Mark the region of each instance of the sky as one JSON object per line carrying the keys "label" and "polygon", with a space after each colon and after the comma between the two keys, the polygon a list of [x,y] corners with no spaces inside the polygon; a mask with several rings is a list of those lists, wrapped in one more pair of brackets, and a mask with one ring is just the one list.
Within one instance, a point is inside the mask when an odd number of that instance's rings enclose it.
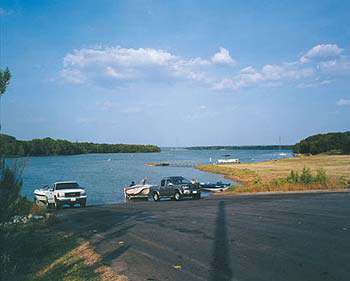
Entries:
{"label": "sky", "polygon": [[21,139],[49,137],[79,141],[91,141],[101,143],[147,143],[165,146],[278,144],[280,139],[283,144],[293,144],[311,134],[350,130],[350,16],[350,1],[264,1],[260,0],[236,1],[88,1],[31,1],[2,0],[0,6],[1,51],[0,68],[9,67],[13,76],[7,92],[2,99],[2,131]]}

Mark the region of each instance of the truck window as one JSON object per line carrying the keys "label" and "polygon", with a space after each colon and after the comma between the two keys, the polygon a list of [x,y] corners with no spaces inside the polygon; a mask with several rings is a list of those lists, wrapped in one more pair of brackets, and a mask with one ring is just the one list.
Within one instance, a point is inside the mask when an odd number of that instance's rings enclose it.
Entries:
{"label": "truck window", "polygon": [[58,190],[70,189],[79,188],[79,187],[78,183],[72,182],[69,182],[65,183],[58,183],[55,185],[55,189]]}
{"label": "truck window", "polygon": [[161,180],[161,186],[165,186],[165,180],[163,180],[165,179]]}

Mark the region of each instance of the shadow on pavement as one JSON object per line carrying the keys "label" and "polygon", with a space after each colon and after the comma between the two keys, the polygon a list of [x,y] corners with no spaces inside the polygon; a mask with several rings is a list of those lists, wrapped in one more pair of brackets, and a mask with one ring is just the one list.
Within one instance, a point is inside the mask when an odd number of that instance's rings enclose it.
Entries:
{"label": "shadow on pavement", "polygon": [[209,280],[214,281],[227,281],[232,280],[233,275],[232,270],[230,266],[230,260],[229,249],[228,236],[226,222],[226,217],[225,202],[221,200],[219,203],[217,216],[216,221],[215,239],[214,243],[213,254],[213,259],[211,263],[211,267],[210,278]]}

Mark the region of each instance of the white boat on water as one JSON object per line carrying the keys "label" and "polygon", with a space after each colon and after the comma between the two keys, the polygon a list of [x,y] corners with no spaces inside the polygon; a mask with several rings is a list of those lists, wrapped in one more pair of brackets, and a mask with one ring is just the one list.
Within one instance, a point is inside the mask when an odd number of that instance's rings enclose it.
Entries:
{"label": "white boat on water", "polygon": [[240,160],[239,159],[235,159],[231,158],[232,159],[218,159],[217,162],[219,164],[236,164],[240,163]]}

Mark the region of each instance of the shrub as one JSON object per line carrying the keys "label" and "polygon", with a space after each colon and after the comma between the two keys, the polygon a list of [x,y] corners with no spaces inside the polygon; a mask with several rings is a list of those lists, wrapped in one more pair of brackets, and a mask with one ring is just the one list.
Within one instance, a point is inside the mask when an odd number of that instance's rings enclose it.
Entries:
{"label": "shrub", "polygon": [[[316,175],[312,175],[312,174],[309,168],[304,167],[300,175],[297,171],[292,170],[286,179],[286,183],[295,184],[310,184],[315,183],[324,185],[329,181],[329,177],[327,175],[325,170],[324,169],[320,169],[316,171]],[[282,179],[278,179],[280,183],[282,182],[283,178]]]}
{"label": "shrub", "polygon": [[290,173],[290,174],[287,178],[287,182],[290,183],[299,183],[300,179],[299,180],[299,175],[297,171],[295,172],[293,169]]}
{"label": "shrub", "polygon": [[324,169],[321,169],[317,170],[315,178],[314,177],[315,182],[323,184],[326,184],[327,178],[326,171]]}
{"label": "shrub", "polygon": [[0,222],[8,221],[14,214],[18,208],[21,201],[19,193],[21,188],[22,182],[19,176],[18,177],[17,169],[12,170],[6,165],[4,160],[1,160],[0,167]]}
{"label": "shrub", "polygon": [[260,185],[262,182],[261,178],[258,176],[253,180],[253,184],[256,185]]}
{"label": "shrub", "polygon": [[309,184],[315,181],[314,180],[314,179],[311,173],[309,168],[304,167],[300,176],[300,178],[299,178],[301,183],[305,184]]}

